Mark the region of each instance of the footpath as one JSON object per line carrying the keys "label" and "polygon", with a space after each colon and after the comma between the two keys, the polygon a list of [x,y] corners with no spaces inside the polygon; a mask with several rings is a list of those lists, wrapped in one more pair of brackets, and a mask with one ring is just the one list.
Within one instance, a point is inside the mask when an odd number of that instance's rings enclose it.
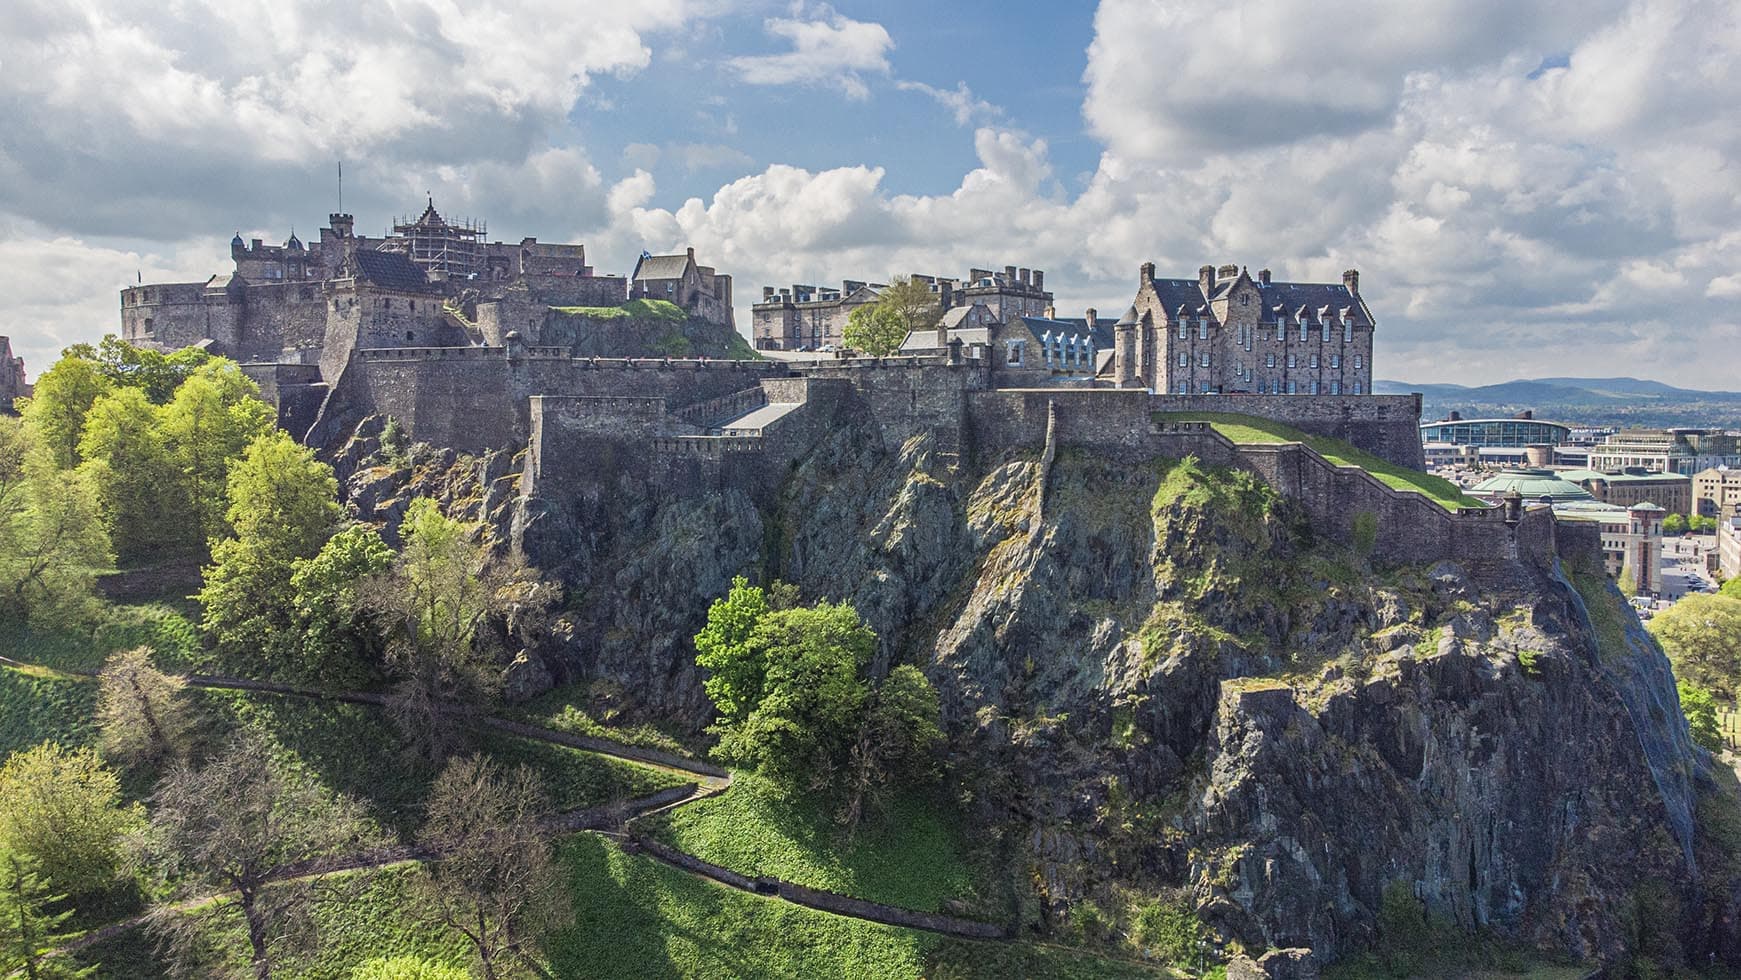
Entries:
{"label": "footpath", "polygon": [[[767,876],[750,877],[684,852],[634,827],[639,820],[723,793],[733,782],[729,771],[713,764],[657,749],[550,729],[492,715],[471,714],[475,724],[515,736],[556,745],[691,777],[689,782],[654,793],[601,806],[550,814],[542,823],[552,836],[591,831],[617,840],[626,852],[646,855],[693,876],[774,901],[781,901],[836,915],[962,938],[997,941],[1014,939],[1013,927],[876,903]],[[440,859],[441,853],[411,845],[392,846],[283,866],[272,874],[277,882]],[[191,687],[246,691],[301,698],[382,707],[386,697],[377,692],[331,691],[240,677],[193,673],[181,675]],[[62,953],[77,951],[144,924],[146,915],[94,929],[61,949]],[[95,680],[96,672],[46,667],[0,656],[0,666],[38,674],[49,673],[73,679]],[[191,908],[223,898],[224,892],[186,902]]]}

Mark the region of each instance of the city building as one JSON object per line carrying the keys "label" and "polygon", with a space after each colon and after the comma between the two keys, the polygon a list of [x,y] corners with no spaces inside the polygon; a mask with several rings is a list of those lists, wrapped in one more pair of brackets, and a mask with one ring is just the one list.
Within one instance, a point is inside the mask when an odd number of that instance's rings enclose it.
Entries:
{"label": "city building", "polygon": [[1457,446],[1520,448],[1535,445],[1557,446],[1570,441],[1571,427],[1560,423],[1534,419],[1533,413],[1527,411],[1510,418],[1463,419],[1459,412],[1451,412],[1446,419],[1422,423],[1420,427],[1423,444],[1446,444]]}
{"label": "city building", "polygon": [[1597,500],[1623,507],[1648,502],[1662,507],[1669,513],[1690,516],[1693,510],[1692,478],[1679,473],[1667,472],[1652,472],[1638,467],[1615,473],[1604,473],[1587,469],[1562,470],[1557,473],[1560,478],[1577,483],[1589,490]]}
{"label": "city building", "polygon": [[1633,468],[1690,475],[1714,467],[1741,467],[1741,438],[1718,430],[1677,428],[1660,430],[1623,430],[1608,436],[1590,450],[1589,468],[1603,472],[1619,472]]}
{"label": "city building", "polygon": [[14,403],[17,398],[29,396],[32,387],[27,383],[23,358],[12,355],[9,337],[0,335],[0,414],[10,414],[15,412]]}
{"label": "city building", "polygon": [[1586,487],[1550,470],[1541,468],[1516,468],[1499,472],[1468,489],[1468,493],[1495,503],[1502,503],[1505,497],[1514,492],[1520,495],[1527,504],[1541,503],[1555,505],[1576,502],[1598,503],[1595,495]]}
{"label": "city building", "polygon": [[1118,388],[1138,387],[1165,394],[1245,393],[1267,395],[1369,395],[1374,319],[1359,293],[1359,272],[1349,269],[1338,284],[1274,281],[1266,268],[1253,277],[1238,265],[1202,266],[1196,279],[1157,279],[1153,262],[1141,266],[1138,295],[1116,328],[1113,379]]}
{"label": "city building", "polygon": [[1713,467],[1694,474],[1692,480],[1693,513],[1698,516],[1711,517],[1733,516],[1741,512],[1741,468],[1717,468]]}
{"label": "city building", "polygon": [[1741,515],[1727,516],[1718,523],[1718,555],[1719,573],[1725,581],[1741,578]]}
{"label": "city building", "polygon": [[1550,506],[1557,520],[1599,523],[1605,569],[1610,577],[1640,595],[1657,595],[1661,589],[1662,522],[1667,512],[1655,503],[1643,502],[1625,506],[1599,500],[1589,487],[1567,478],[1568,474],[1542,469],[1519,468],[1500,472],[1468,489],[1470,494],[1498,504],[1514,493],[1520,496],[1525,505]]}

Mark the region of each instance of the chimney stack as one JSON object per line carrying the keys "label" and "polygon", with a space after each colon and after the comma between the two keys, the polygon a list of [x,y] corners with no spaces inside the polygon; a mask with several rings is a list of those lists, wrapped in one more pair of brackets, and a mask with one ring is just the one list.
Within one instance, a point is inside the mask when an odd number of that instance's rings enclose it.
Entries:
{"label": "chimney stack", "polygon": [[1085,312],[1086,329],[1091,333],[1096,329],[1097,323],[1097,310],[1094,308],[1088,308]]}
{"label": "chimney stack", "polygon": [[1025,286],[1030,285],[1030,270],[1026,268],[1020,268],[1017,275],[1018,281]]}
{"label": "chimney stack", "polygon": [[1266,268],[1259,271],[1258,278],[1260,284],[1266,286],[1271,283],[1271,270]]}
{"label": "chimney stack", "polygon": [[1155,272],[1155,265],[1152,261],[1143,263],[1140,267],[1139,272],[1139,284],[1143,285],[1152,284]]}
{"label": "chimney stack", "polygon": [[1217,271],[1217,280],[1233,280],[1239,275],[1239,266],[1232,264],[1223,264]]}
{"label": "chimney stack", "polygon": [[1349,269],[1344,272],[1342,277],[1343,283],[1351,294],[1358,295],[1359,291],[1359,272],[1355,269]]}
{"label": "chimney stack", "polygon": [[1212,293],[1217,283],[1216,268],[1212,265],[1205,265],[1200,267],[1199,272],[1200,287],[1206,296]]}
{"label": "chimney stack", "polygon": [[686,253],[689,260],[693,262],[695,258],[695,250],[692,246],[687,248]]}
{"label": "chimney stack", "polygon": [[1033,271],[1033,288],[1037,291],[1043,291],[1043,282],[1044,274],[1042,270],[1037,269]]}
{"label": "chimney stack", "polygon": [[1017,266],[1006,266],[1004,270],[1005,280],[1008,283],[1014,283],[1016,279]]}
{"label": "chimney stack", "polygon": [[775,288],[772,286],[763,286],[763,301],[768,302],[772,301],[775,295]]}

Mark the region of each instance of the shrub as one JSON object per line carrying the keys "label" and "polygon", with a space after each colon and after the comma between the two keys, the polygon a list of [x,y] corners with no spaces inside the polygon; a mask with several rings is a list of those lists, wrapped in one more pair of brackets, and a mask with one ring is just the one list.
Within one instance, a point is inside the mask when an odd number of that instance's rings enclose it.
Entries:
{"label": "shrub", "polygon": [[1139,946],[1172,964],[1183,966],[1190,964],[1197,953],[1202,935],[1202,927],[1195,913],[1183,896],[1171,900],[1159,899],[1138,907],[1135,919],[1134,938]]}
{"label": "shrub", "polygon": [[350,975],[350,980],[468,980],[469,975],[466,970],[434,961],[410,956],[399,956],[388,959],[374,959],[356,967]]}
{"label": "shrub", "polygon": [[140,823],[137,808],[122,804],[117,776],[103,765],[91,749],[65,749],[53,742],[12,755],[0,769],[0,851],[15,853],[34,862],[55,891],[77,896],[101,892],[115,882],[121,867],[121,840]]}

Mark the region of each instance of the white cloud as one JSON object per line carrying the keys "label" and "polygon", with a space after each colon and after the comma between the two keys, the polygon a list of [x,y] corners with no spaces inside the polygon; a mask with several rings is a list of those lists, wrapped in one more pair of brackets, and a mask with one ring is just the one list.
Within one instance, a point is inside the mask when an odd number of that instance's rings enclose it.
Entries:
{"label": "white cloud", "polygon": [[955,89],[945,89],[932,86],[922,82],[903,80],[896,83],[898,90],[916,92],[928,96],[950,112],[957,125],[966,126],[978,123],[990,123],[1002,118],[1004,114],[1002,109],[974,95],[965,82],[959,82]]}
{"label": "white cloud", "polygon": [[726,62],[744,82],[755,85],[826,85],[838,87],[850,98],[862,100],[869,97],[869,90],[862,77],[864,73],[887,75],[890,69],[887,55],[894,42],[882,24],[852,20],[823,5],[812,17],[769,18],[764,25],[767,33],[788,43],[791,49],[777,54],[735,57]]}

